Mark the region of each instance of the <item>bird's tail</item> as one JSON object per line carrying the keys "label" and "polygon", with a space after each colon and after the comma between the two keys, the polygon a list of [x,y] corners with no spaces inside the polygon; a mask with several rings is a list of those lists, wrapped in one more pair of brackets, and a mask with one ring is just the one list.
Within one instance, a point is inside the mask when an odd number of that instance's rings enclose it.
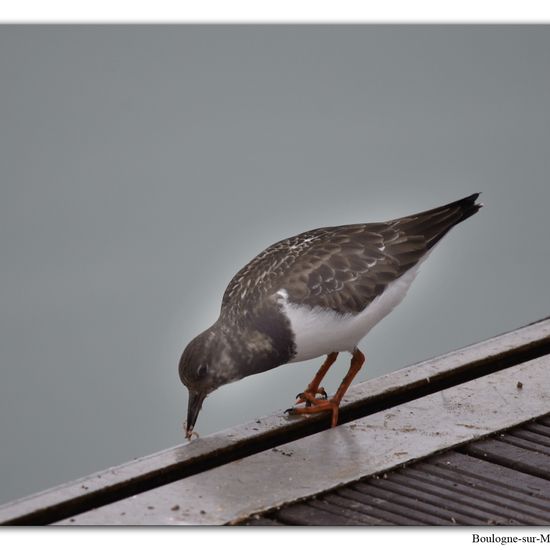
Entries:
{"label": "bird's tail", "polygon": [[401,230],[411,235],[423,235],[426,240],[428,249],[432,247],[453,227],[475,214],[483,205],[475,202],[481,193],[476,193],[469,196],[442,206],[402,218],[395,220]]}

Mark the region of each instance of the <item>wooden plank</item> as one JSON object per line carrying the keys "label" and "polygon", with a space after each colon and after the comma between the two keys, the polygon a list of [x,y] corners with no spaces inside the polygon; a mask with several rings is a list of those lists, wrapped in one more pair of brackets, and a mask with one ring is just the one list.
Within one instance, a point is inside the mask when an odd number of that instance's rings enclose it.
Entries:
{"label": "wooden plank", "polygon": [[[517,479],[515,471],[504,468],[491,463],[484,463],[475,459],[465,456],[467,463],[464,467],[464,461],[454,459],[453,457],[461,458],[459,454],[453,453],[452,457],[431,464],[423,462],[416,465],[415,468],[407,469],[403,474],[423,480],[436,486],[444,482],[452,484],[454,490],[466,497],[471,497],[480,509],[489,512],[497,507],[502,510],[502,515],[507,515],[504,510],[508,509],[512,510],[512,517],[522,513],[534,518],[538,521],[550,519],[547,501],[534,496],[530,492],[533,484],[529,476],[523,475],[521,479]],[[516,487],[515,484],[520,484],[525,483],[524,487]],[[535,484],[540,480],[535,479]],[[457,467],[457,463],[463,465]]]}
{"label": "wooden plank", "polygon": [[387,478],[381,479],[372,479],[365,481],[364,485],[369,486],[376,487],[392,493],[410,502],[416,502],[415,507],[445,520],[447,524],[451,524],[458,523],[466,525],[472,525],[486,522],[487,514],[477,512],[471,501],[467,506],[461,505],[457,500],[457,493],[452,491],[447,491],[444,496],[433,494],[433,492],[417,486],[413,487],[409,484],[399,482],[403,477],[396,476],[392,473]]}
{"label": "wooden plank", "polygon": [[546,437],[550,442],[550,426],[546,426],[538,421],[525,426],[523,429],[542,436]]}
{"label": "wooden plank", "polygon": [[538,423],[544,426],[550,427],[550,416],[545,416],[545,417],[538,420]]}
{"label": "wooden plank", "polygon": [[511,445],[546,455],[550,458],[550,447],[541,443],[541,438],[539,435],[537,441],[537,433],[530,436],[528,431],[526,436],[520,432],[514,432],[516,433],[505,434],[501,434],[498,439],[501,441]]}
{"label": "wooden plank", "polygon": [[547,455],[522,448],[517,447],[501,440],[491,439],[485,440],[473,443],[467,446],[467,452],[471,455],[503,465],[508,466],[516,470],[549,480],[550,480],[550,461]]}
{"label": "wooden plank", "polygon": [[[142,492],[261,451],[325,429],[327,424],[327,419],[301,416],[290,419],[280,411],[272,416],[256,419],[246,424],[150,455],[79,479],[22,499],[0,506],[0,524],[9,523],[29,524],[50,522]],[[347,394],[341,409],[341,420],[347,421],[441,389],[456,384],[461,377],[465,380],[495,369],[504,368],[550,352],[550,319],[538,322],[508,333],[353,386]]]}
{"label": "wooden plank", "polygon": [[550,435],[547,435],[536,430],[530,429],[530,425],[528,423],[525,427],[517,428],[511,430],[505,434],[504,438],[515,437],[529,441],[536,444],[541,447],[541,452],[546,453],[550,452]]}
{"label": "wooden plank", "polygon": [[481,488],[487,493],[487,499],[491,494],[508,496],[515,499],[519,502],[527,503],[542,510],[548,511],[550,507],[550,481],[504,466],[461,453],[447,453],[428,459],[427,463],[419,463],[417,467],[424,472],[429,472]]}
{"label": "wooden plank", "polygon": [[[134,524],[216,524],[236,522],[252,514],[296,500],[324,492],[332,488],[466,442],[532,419],[548,412],[547,396],[550,390],[549,366],[550,357],[543,357],[372,415],[357,421],[280,446],[280,452],[265,451],[164,486],[77,516],[74,523],[99,525],[120,522],[120,511],[126,511],[125,521]],[[181,514],[175,515],[166,512],[176,502],[181,506]],[[518,379],[524,380],[524,389],[518,389],[514,383]],[[204,514],[199,514],[196,503],[199,497]],[[147,507],[155,504],[154,511]]]}
{"label": "wooden plank", "polygon": [[336,490],[336,494],[350,501],[360,505],[362,510],[371,515],[393,524],[403,526],[424,525],[424,523],[410,516],[408,509],[397,506],[393,506],[381,499],[376,498],[357,490],[352,484],[351,486]]}
{"label": "wooden plank", "polygon": [[354,513],[358,513],[365,525],[392,525],[394,524],[371,514],[372,510],[367,511],[365,506],[361,503],[339,495],[335,493],[328,493],[316,498],[317,502],[323,502],[328,504],[334,508],[338,508],[343,510],[345,514]]}
{"label": "wooden plank", "polygon": [[470,525],[476,524],[476,518],[458,513],[451,513],[447,510],[441,508],[421,500],[400,494],[395,491],[391,490],[383,479],[384,485],[379,484],[375,485],[369,481],[356,483],[353,487],[365,494],[381,499],[388,503],[393,508],[399,506],[403,508],[409,508],[409,515],[427,525],[451,525],[455,524]]}
{"label": "wooden plank", "polygon": [[341,515],[336,515],[332,513],[312,507],[306,504],[297,504],[290,510],[284,508],[277,512],[276,518],[288,524],[293,525],[318,526],[353,526],[362,525],[356,521]]}
{"label": "wooden plank", "polygon": [[270,527],[285,526],[289,525],[276,520],[275,519],[267,518],[259,516],[260,517],[253,517],[242,523],[241,525],[246,526],[260,527],[265,526]]}
{"label": "wooden plank", "polygon": [[432,476],[411,467],[392,475],[392,479],[403,487],[415,488],[446,500],[444,507],[452,511],[457,511],[474,517],[478,520],[487,523],[494,513],[502,517],[515,520],[523,525],[538,525],[546,519],[543,513],[534,508],[498,495],[492,495],[481,489],[449,479]]}
{"label": "wooden plank", "polygon": [[335,517],[335,522],[331,525],[344,525],[344,523],[339,523],[336,517],[342,517],[346,519],[346,521],[352,521],[356,525],[372,525],[373,518],[365,514],[362,514],[357,508],[353,509],[350,507],[344,507],[340,505],[336,505],[332,502],[323,498],[314,498],[306,501],[304,503],[313,508],[325,511],[334,515]]}

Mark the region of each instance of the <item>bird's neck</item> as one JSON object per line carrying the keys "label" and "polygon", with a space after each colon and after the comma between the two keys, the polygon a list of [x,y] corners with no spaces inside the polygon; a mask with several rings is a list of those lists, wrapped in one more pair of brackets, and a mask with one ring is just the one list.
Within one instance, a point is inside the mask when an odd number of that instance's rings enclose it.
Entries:
{"label": "bird's neck", "polygon": [[294,338],[288,320],[277,311],[269,310],[267,311],[256,311],[255,314],[232,322],[222,318],[218,319],[216,326],[221,338],[226,341],[228,350],[236,364],[240,364],[240,371],[246,376],[266,371],[286,363],[292,358],[295,353]]}

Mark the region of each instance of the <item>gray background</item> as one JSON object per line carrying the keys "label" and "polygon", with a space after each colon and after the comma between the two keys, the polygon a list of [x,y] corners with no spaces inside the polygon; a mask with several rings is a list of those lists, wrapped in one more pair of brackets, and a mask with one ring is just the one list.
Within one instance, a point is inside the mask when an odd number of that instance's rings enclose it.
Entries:
{"label": "gray background", "polygon": [[[243,27],[72,27],[0,27],[0,369],[0,501],[5,501],[181,442],[187,395],[177,376],[178,357],[188,341],[216,319],[222,294],[231,276],[249,259],[271,243],[301,231],[325,225],[384,220],[429,208],[481,190],[486,208],[451,233],[424,266],[404,303],[366,338],[367,369],[358,377],[375,376],[528,323],[550,314],[548,212],[550,197],[550,34],[547,27]],[[318,361],[288,366],[226,386],[209,397],[196,427],[202,435],[290,406],[316,370]],[[345,372],[347,358],[341,358],[326,382],[331,391]]]}

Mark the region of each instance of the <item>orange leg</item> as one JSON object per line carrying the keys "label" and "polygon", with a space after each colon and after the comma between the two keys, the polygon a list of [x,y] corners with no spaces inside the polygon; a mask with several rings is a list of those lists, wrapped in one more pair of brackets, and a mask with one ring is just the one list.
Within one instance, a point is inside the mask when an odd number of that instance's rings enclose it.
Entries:
{"label": "orange leg", "polygon": [[351,363],[348,372],[342,381],[335,395],[331,398],[327,400],[320,400],[314,399],[312,407],[294,408],[287,410],[292,414],[313,414],[328,411],[332,411],[332,418],[331,427],[336,427],[338,420],[339,405],[342,399],[354,378],[361,368],[366,358],[361,351],[356,348],[353,353]]}
{"label": "orange leg", "polygon": [[299,403],[306,402],[307,406],[317,402],[316,395],[321,393],[325,400],[327,396],[324,388],[320,387],[320,383],[332,365],[336,360],[339,352],[333,352],[328,354],[326,359],[318,371],[313,379],[308,385],[305,391],[297,395],[297,404]]}

